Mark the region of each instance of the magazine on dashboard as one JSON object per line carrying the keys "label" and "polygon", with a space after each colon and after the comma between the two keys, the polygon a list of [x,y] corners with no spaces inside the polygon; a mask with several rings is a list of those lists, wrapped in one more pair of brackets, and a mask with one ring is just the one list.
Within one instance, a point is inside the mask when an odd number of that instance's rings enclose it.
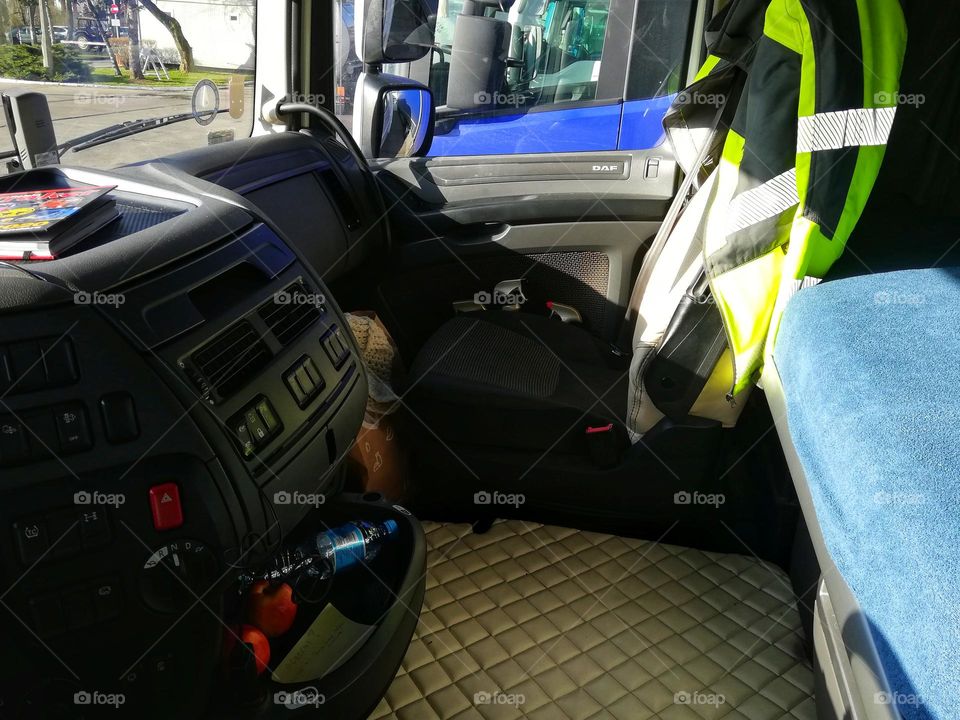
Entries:
{"label": "magazine on dashboard", "polygon": [[107,194],[116,186],[79,186],[26,190],[0,193],[0,258],[22,260],[48,260],[56,257],[118,217],[119,213],[114,202]]}

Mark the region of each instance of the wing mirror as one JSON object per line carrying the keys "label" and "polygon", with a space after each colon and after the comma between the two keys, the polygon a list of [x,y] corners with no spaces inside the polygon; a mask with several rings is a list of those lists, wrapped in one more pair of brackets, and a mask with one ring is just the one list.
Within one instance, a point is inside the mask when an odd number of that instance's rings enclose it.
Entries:
{"label": "wing mirror", "polygon": [[403,88],[384,91],[381,99],[380,132],[380,145],[377,157],[411,157],[427,151],[430,147],[425,143],[431,128],[431,118],[433,110],[432,95],[427,88]]}
{"label": "wing mirror", "polygon": [[433,32],[430,15],[424,0],[367,0],[362,6],[363,18],[362,59],[365,64],[374,65],[385,63],[403,63],[419,60],[432,50],[433,42]]}
{"label": "wing mirror", "polygon": [[433,135],[434,113],[433,97],[430,89],[406,78],[380,73],[368,73],[359,85],[362,89],[363,116],[370,119],[362,131],[361,146],[365,156],[375,158],[395,158],[424,156],[429,150]]}

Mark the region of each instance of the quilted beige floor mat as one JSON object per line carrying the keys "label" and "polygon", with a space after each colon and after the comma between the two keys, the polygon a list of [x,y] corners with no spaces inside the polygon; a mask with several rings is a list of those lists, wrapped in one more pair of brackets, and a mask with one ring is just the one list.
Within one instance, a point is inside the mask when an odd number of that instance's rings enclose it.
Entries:
{"label": "quilted beige floor mat", "polygon": [[426,598],[417,631],[395,680],[370,718],[416,720],[536,718],[546,720],[610,718],[617,720],[727,718],[758,720],[815,717],[812,671],[802,652],[800,621],[788,579],[781,570],[747,556],[716,554],[645,541],[506,520],[479,536],[468,525],[425,523],[429,549]]}

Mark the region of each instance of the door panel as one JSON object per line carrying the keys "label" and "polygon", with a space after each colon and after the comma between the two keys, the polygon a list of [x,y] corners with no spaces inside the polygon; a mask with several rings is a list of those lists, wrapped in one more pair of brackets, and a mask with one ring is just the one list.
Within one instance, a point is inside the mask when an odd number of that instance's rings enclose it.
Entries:
{"label": "door panel", "polygon": [[[452,123],[440,113],[430,157],[373,161],[390,210],[395,250],[386,279],[379,286],[381,311],[388,316],[404,355],[411,356],[440,324],[454,315],[453,303],[491,292],[499,282],[522,278],[526,302],[521,311],[547,314],[546,300],[570,304],[582,314],[586,329],[608,342],[617,336],[643,252],[658,229],[676,190],[679,173],[660,121],[687,73],[686,60],[695,53],[688,45],[696,7],[702,12],[705,0],[612,0],[609,6],[616,23],[606,23],[601,76],[616,72],[616,82],[598,83],[597,100],[583,99],[575,103],[533,103],[534,107],[476,109]],[[556,7],[593,7],[590,0],[571,0]],[[655,50],[669,46],[666,60]],[[674,21],[663,21],[665,11]]]}
{"label": "door panel", "polygon": [[[558,220],[576,221],[597,219],[654,220],[662,218],[675,191],[678,170],[669,147],[663,142],[654,149],[626,152],[546,154],[397,159],[376,163],[388,202],[428,221],[442,222],[443,216],[460,225],[474,222],[546,222]],[[417,232],[417,228],[404,228],[405,236]]]}
{"label": "door panel", "polygon": [[[379,286],[381,311],[389,317],[391,327],[405,356],[410,358],[436,328],[454,315],[453,302],[475,299],[479,293],[491,294],[497,283],[521,278],[524,298],[520,311],[547,315],[545,303],[549,300],[574,306],[584,318],[583,326],[601,339],[614,339],[631,289],[631,277],[659,224],[655,221],[618,222],[614,221],[480,226],[467,234],[442,236],[397,246],[390,276]],[[495,304],[487,312],[502,312]]]}

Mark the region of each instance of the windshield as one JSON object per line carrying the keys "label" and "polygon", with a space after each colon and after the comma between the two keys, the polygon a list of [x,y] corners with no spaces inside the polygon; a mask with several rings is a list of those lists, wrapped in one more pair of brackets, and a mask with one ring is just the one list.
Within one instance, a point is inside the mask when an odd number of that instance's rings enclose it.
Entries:
{"label": "windshield", "polygon": [[[49,0],[32,3],[6,3],[10,10],[3,26],[4,42],[0,47],[0,92],[31,90],[43,93],[47,98],[58,144],[62,147],[81,137],[93,138],[105,129],[152,118],[177,116],[177,122],[151,124],[150,130],[129,136],[113,131],[107,143],[82,143],[63,153],[61,163],[104,168],[145,160],[196,147],[250,136],[253,125],[253,82],[255,58],[256,0],[154,0],[55,2]],[[14,148],[5,120],[0,116],[0,155]],[[40,15],[43,5],[51,16],[45,43]]]}

